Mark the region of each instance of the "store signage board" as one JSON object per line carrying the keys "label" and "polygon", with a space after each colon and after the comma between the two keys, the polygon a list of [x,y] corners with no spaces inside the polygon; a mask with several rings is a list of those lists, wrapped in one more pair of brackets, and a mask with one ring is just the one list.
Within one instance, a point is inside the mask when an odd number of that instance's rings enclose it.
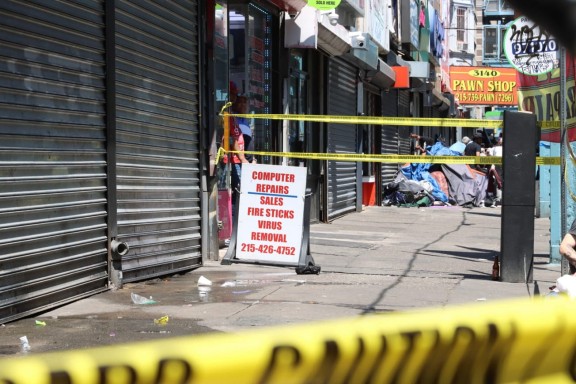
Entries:
{"label": "store signage board", "polygon": [[505,34],[504,41],[504,52],[509,62],[521,73],[535,76],[547,73],[559,67],[559,47],[555,38],[543,30],[526,17],[519,17],[509,26]]}
{"label": "store signage board", "polygon": [[489,105],[516,106],[518,102],[517,87],[517,72],[514,68],[506,67],[482,67],[452,66],[450,69],[450,86],[453,94],[461,105]]}
{"label": "store signage board", "polygon": [[303,234],[303,225],[306,179],[307,172],[305,167],[280,166],[253,164],[243,164],[241,176],[241,190],[238,214],[238,220],[236,250],[236,258],[240,260],[246,260],[278,263],[288,265],[298,265],[301,249]]}
{"label": "store signage board", "polygon": [[312,7],[322,11],[335,9],[339,4],[340,4],[341,0],[308,0],[307,4]]}

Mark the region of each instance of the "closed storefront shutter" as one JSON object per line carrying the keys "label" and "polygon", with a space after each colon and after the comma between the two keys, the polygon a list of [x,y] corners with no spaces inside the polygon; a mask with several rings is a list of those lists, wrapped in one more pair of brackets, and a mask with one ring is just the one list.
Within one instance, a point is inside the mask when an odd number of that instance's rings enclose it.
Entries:
{"label": "closed storefront shutter", "polygon": [[[384,125],[382,127],[382,138],[381,147],[382,154],[399,154],[399,149],[398,126]],[[388,117],[398,117],[398,90],[390,90],[387,92],[383,92],[382,100],[383,106],[383,116]],[[398,163],[382,163],[382,183],[385,185],[393,180],[398,170]]]}
{"label": "closed storefront shutter", "polygon": [[[411,155],[411,143],[410,134],[413,127],[398,127],[399,139],[399,146],[400,154],[405,155]],[[398,90],[398,117],[411,117],[410,110],[410,90]]]}
{"label": "closed storefront shutter", "polygon": [[200,229],[201,225],[200,204],[198,66],[198,6],[196,1],[182,0],[158,3],[152,0],[131,1],[119,0],[117,4],[116,28],[117,150],[118,239],[130,245],[130,252],[121,259],[123,281],[126,282],[188,269],[201,264],[201,248]]}
{"label": "closed storefront shutter", "polygon": [[106,162],[104,30],[104,1],[18,1],[2,0],[0,4],[0,90],[0,257],[0,322],[6,322],[57,306],[107,289],[107,237]]}
{"label": "closed storefront shutter", "polygon": [[[328,164],[327,186],[328,219],[331,220],[348,212],[354,211],[356,207],[358,175],[356,162],[336,161],[330,160]],[[339,58],[331,58],[329,66],[329,72],[328,115],[340,115],[355,116],[357,108],[356,103],[357,98],[356,91],[356,69]],[[328,124],[328,136],[327,140],[329,153],[356,153],[358,145],[357,124]]]}

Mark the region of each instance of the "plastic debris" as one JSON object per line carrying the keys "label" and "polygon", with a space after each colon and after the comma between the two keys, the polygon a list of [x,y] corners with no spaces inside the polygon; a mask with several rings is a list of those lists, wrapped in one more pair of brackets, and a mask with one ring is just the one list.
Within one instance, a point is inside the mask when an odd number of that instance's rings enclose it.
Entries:
{"label": "plastic debris", "polygon": [[211,286],[212,284],[212,282],[208,279],[203,276],[200,276],[198,280],[198,286]]}
{"label": "plastic debris", "polygon": [[220,286],[225,287],[234,287],[236,286],[236,282],[234,281],[227,281],[225,282]]}
{"label": "plastic debris", "polygon": [[207,301],[209,292],[211,292],[212,288],[209,286],[198,286],[199,298],[200,296],[201,301],[205,302]]}
{"label": "plastic debris", "polygon": [[131,298],[134,304],[142,305],[143,304],[153,304],[157,302],[153,300],[152,297],[148,298],[142,296],[134,293],[131,293]]}
{"label": "plastic debris", "polygon": [[21,351],[24,353],[26,353],[30,351],[31,349],[31,347],[27,338],[27,336],[23,336],[19,338],[21,345]]}
{"label": "plastic debris", "polygon": [[556,280],[556,286],[555,290],[559,293],[565,294],[571,298],[576,298],[576,276],[567,274],[562,276]]}
{"label": "plastic debris", "polygon": [[36,320],[35,323],[35,325],[40,326],[46,326],[46,323],[44,321]]}
{"label": "plastic debris", "polygon": [[169,316],[164,316],[158,319],[154,319],[154,323],[158,325],[165,325],[167,324],[169,320]]}
{"label": "plastic debris", "polygon": [[201,295],[205,295],[211,292],[212,288],[209,286],[200,286],[199,285],[198,290],[200,294]]}

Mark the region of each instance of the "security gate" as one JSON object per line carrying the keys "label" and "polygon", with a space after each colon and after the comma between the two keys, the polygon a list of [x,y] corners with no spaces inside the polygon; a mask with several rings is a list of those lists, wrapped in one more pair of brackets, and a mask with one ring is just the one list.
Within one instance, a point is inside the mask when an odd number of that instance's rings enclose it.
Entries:
{"label": "security gate", "polygon": [[[352,162],[328,160],[327,200],[329,221],[337,217],[356,209],[358,175],[357,171],[358,163]],[[331,58],[329,64],[328,115],[338,115],[355,116],[357,111],[356,68],[339,58]],[[358,134],[356,124],[329,124],[327,141],[328,145],[328,153],[356,153],[358,145]]]}
{"label": "security gate", "polygon": [[[411,138],[410,140],[411,127],[398,127],[399,153],[405,155],[411,154]],[[410,106],[410,90],[398,90],[398,117],[411,117]]]}
{"label": "security gate", "polygon": [[107,286],[107,213],[105,103],[103,88],[105,83],[104,40],[104,2],[93,1],[79,6],[78,1],[15,1],[5,0],[0,3],[0,57],[0,178],[2,187],[0,191],[0,321],[5,322],[105,290]]}
{"label": "security gate", "polygon": [[[399,154],[399,149],[398,126],[382,126],[381,154],[386,154],[395,155]],[[388,117],[398,117],[398,90],[390,90],[386,92],[383,92],[382,103],[383,116]],[[394,179],[398,171],[398,164],[394,163],[382,163],[382,186],[384,186]]]}
{"label": "security gate", "polygon": [[[198,66],[198,3],[194,0],[177,0],[168,2],[113,0],[89,1],[3,0],[0,4],[0,180],[0,322],[11,321],[106,290],[113,275],[108,272],[114,269],[122,283],[191,269],[201,265],[200,227],[201,223],[200,205]],[[109,259],[109,243],[112,238],[128,244],[130,251]]]}
{"label": "security gate", "polygon": [[121,257],[122,281],[127,282],[188,269],[201,264],[200,168],[199,164],[198,37],[198,6],[196,0],[181,0],[160,3],[154,0],[126,1],[118,1],[116,29],[116,68],[117,194],[118,240],[131,246],[127,255]]}

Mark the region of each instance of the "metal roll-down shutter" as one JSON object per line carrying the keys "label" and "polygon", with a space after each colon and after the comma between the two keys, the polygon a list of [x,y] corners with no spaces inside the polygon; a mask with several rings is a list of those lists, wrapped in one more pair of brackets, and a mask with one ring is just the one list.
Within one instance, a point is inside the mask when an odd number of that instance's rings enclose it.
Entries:
{"label": "metal roll-down shutter", "polygon": [[50,1],[32,0],[20,1],[2,0],[0,6],[0,185],[0,323],[31,315],[107,289],[106,133],[105,120],[104,6],[103,1]]}
{"label": "metal roll-down shutter", "polygon": [[[394,155],[399,153],[398,126],[384,125],[382,127],[382,131],[381,154],[387,154]],[[382,109],[384,117],[398,117],[398,90],[390,90],[383,93],[382,101],[383,105]],[[382,163],[382,180],[383,186],[394,180],[400,165],[396,163]]]}
{"label": "metal roll-down shutter", "polygon": [[[399,141],[399,153],[402,155],[407,155],[411,154],[411,142],[410,133],[415,128],[411,127],[398,127]],[[410,108],[410,90],[398,90],[398,117],[411,117]]]}
{"label": "metal roll-down shutter", "polygon": [[[328,180],[327,184],[328,200],[328,221],[346,213],[354,211],[356,207],[358,175],[356,162],[329,160],[328,165]],[[331,58],[329,66],[329,72],[328,115],[336,115],[356,116],[357,107],[356,68],[338,58]],[[328,124],[328,153],[356,153],[358,146],[358,132],[356,124]]]}
{"label": "metal roll-down shutter", "polygon": [[131,250],[121,258],[122,278],[125,282],[191,269],[201,265],[201,235],[199,143],[199,90],[198,3],[192,0],[158,1],[146,0],[134,1],[118,0],[116,15],[116,74],[117,152],[118,240],[128,244]]}

